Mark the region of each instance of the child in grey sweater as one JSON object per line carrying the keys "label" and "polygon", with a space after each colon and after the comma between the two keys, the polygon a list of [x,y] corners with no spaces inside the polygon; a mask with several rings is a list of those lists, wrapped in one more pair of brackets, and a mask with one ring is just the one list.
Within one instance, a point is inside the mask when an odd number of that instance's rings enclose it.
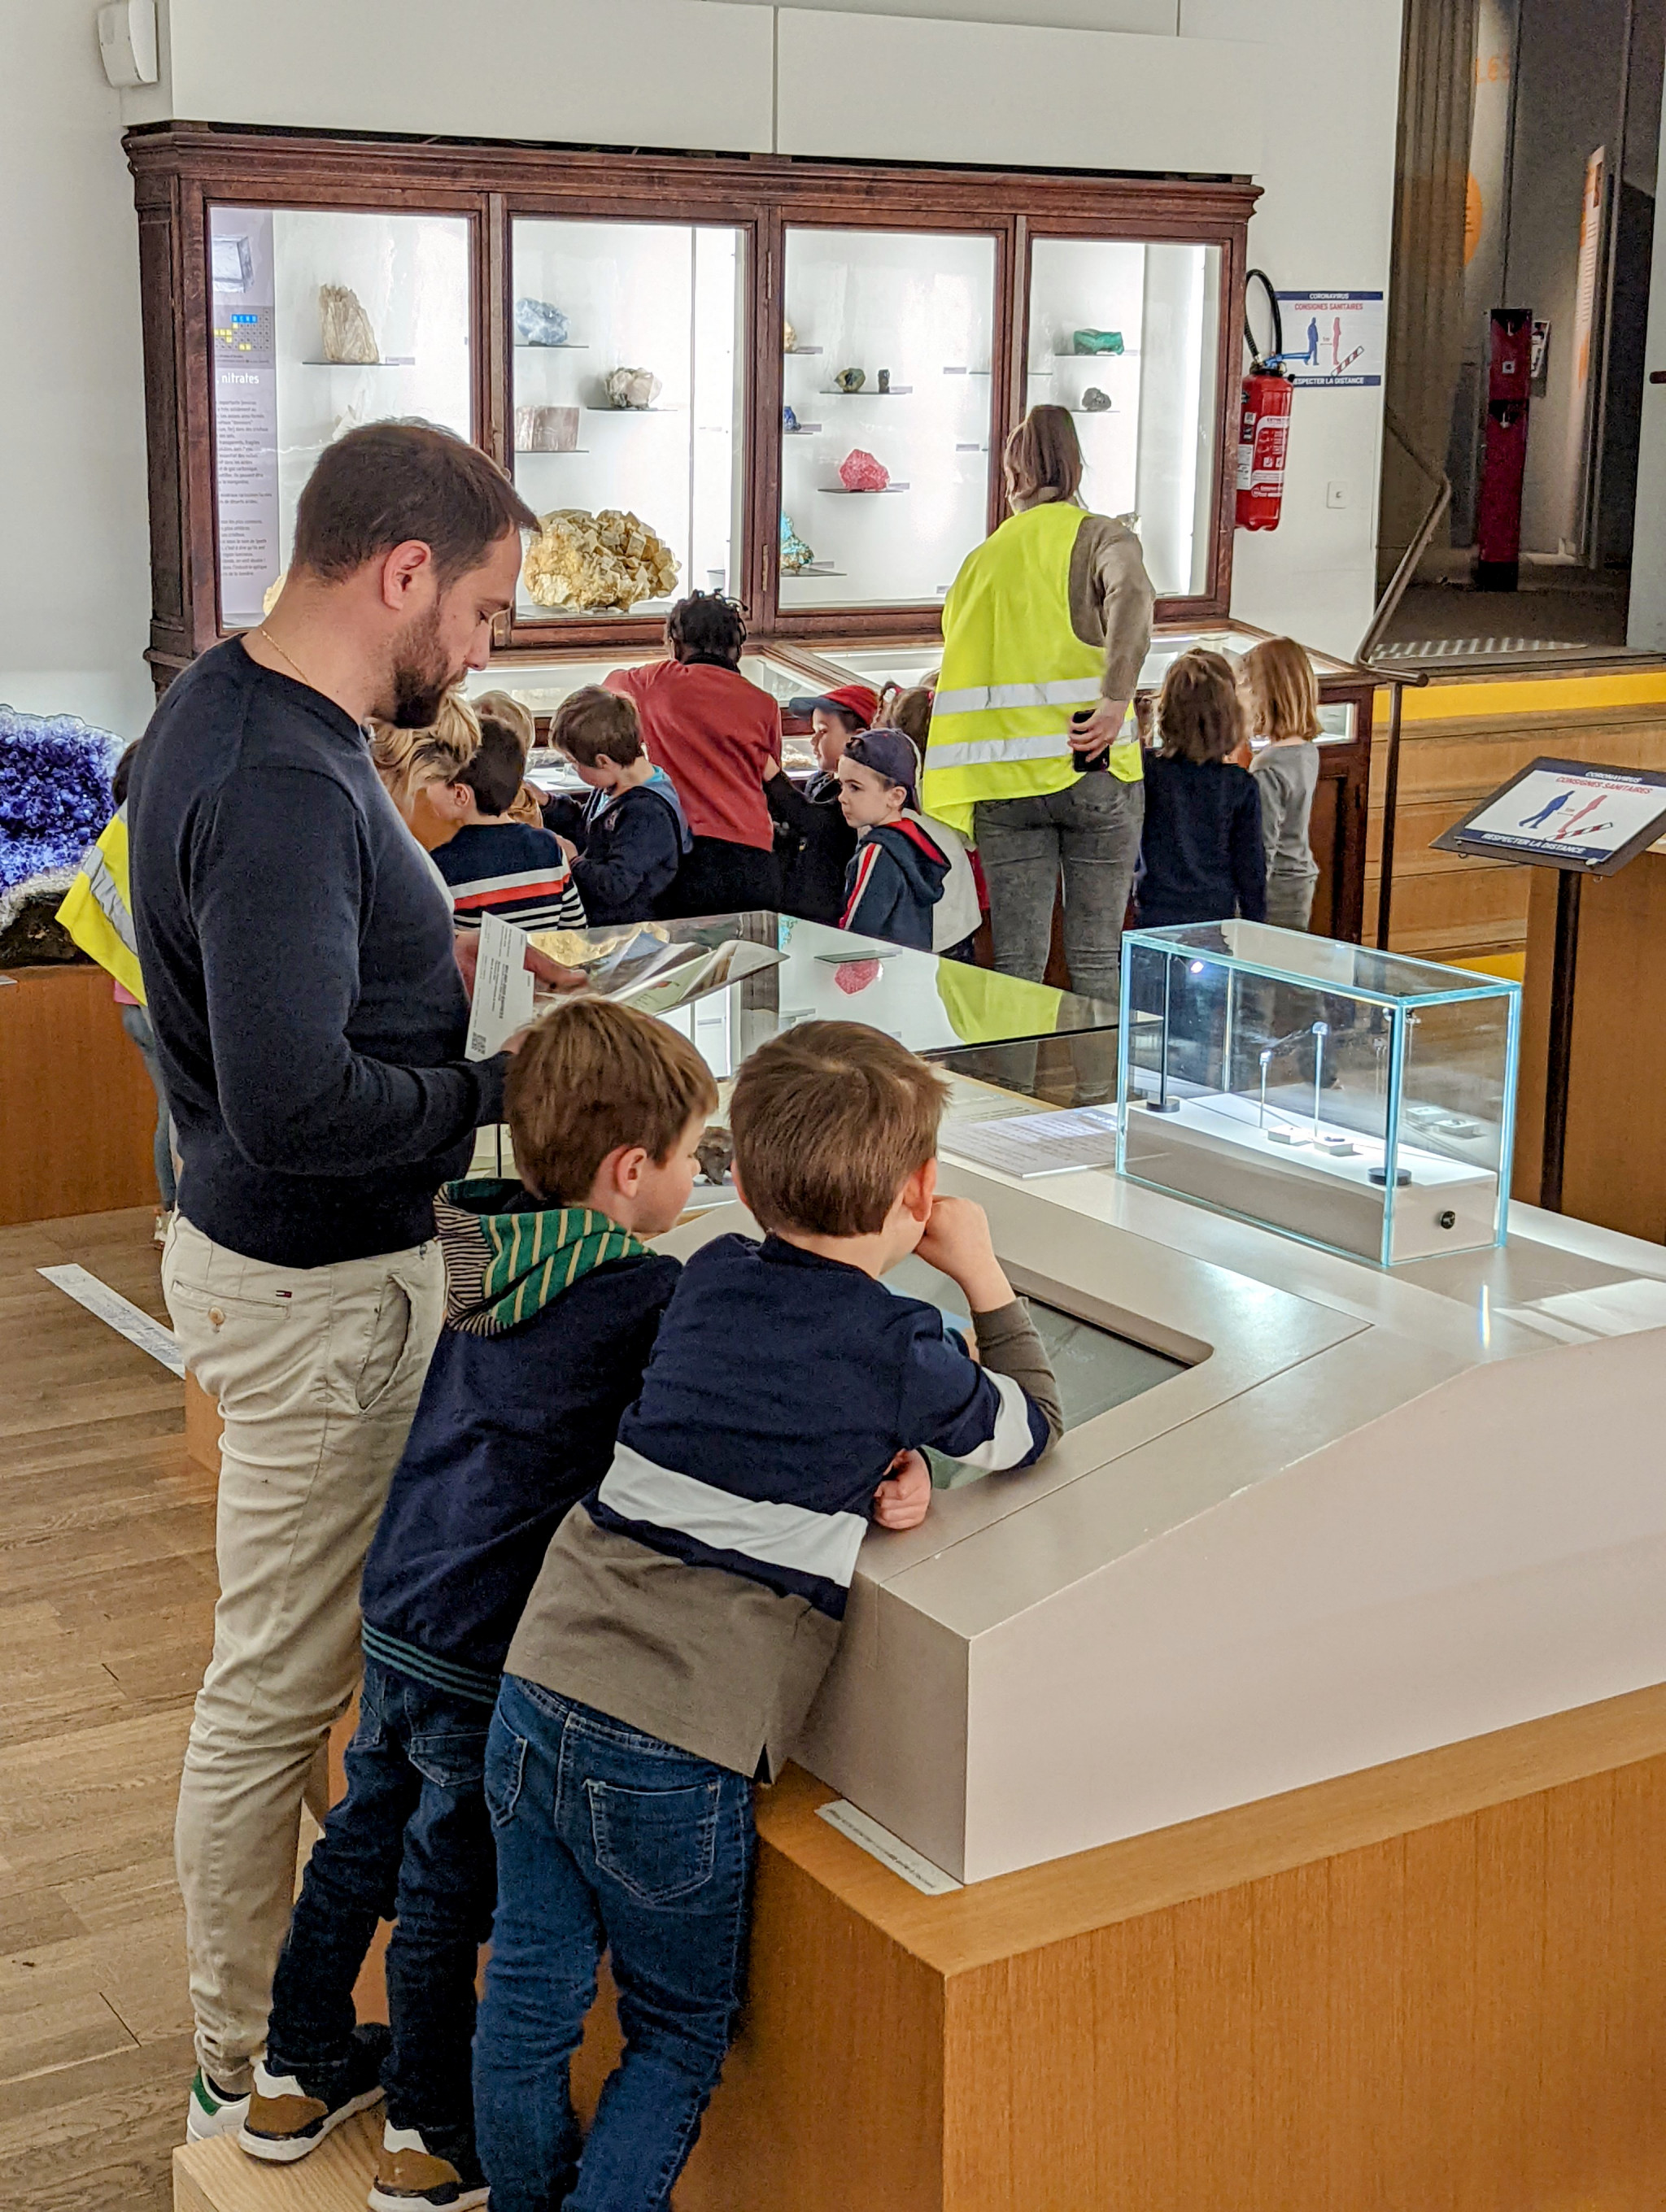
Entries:
{"label": "child in grey sweater", "polygon": [[1317,686],[1305,648],[1290,638],[1274,638],[1255,646],[1243,659],[1238,679],[1253,738],[1262,741],[1250,763],[1259,793],[1266,871],[1267,922],[1303,932],[1309,927],[1318,872],[1310,845],[1310,821],[1319,765],[1316,740],[1319,732]]}

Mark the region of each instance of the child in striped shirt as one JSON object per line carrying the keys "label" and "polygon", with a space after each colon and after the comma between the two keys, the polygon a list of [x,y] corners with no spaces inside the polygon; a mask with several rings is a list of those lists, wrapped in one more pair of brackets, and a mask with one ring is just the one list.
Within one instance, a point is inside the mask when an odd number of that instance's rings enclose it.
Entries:
{"label": "child in striped shirt", "polygon": [[486,913],[529,929],[585,927],[587,916],[559,839],[544,828],[507,818],[525,779],[526,751],[523,737],[508,721],[489,714],[482,715],[480,748],[452,783],[429,791],[429,802],[437,812],[459,823],[454,836],[435,851],[434,858],[452,893],[457,927],[477,929]]}

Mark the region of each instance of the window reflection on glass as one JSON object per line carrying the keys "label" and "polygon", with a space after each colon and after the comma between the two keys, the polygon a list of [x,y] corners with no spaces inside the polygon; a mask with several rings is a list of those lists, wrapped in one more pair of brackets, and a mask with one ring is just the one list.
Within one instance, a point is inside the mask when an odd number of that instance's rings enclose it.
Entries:
{"label": "window reflection on glass", "polygon": [[[545,556],[530,552],[516,607],[521,619],[550,620],[660,613],[690,589],[738,590],[739,580],[744,344],[744,234],[733,227],[526,219],[513,224],[514,465],[517,487],[541,516],[565,515]],[[635,527],[606,518],[634,516]]]}
{"label": "window reflection on glass", "polygon": [[1209,584],[1218,414],[1216,389],[1220,249],[1201,245],[1037,238],[1031,249],[1027,404],[1056,404],[1071,410],[1086,464],[1081,495],[1090,510],[1135,520],[1151,580],[1160,596],[1202,593]]}
{"label": "window reflection on glass", "polygon": [[781,586],[782,609],[939,603],[964,557],[987,534],[995,246],[990,237],[797,228],[787,232]]}
{"label": "window reflection on glass", "polygon": [[464,217],[215,205],[209,213],[216,509],[222,623],[234,629],[255,624],[289,556],[297,498],[320,452],[348,428],[388,417],[419,416],[468,437],[472,434],[469,224]]}

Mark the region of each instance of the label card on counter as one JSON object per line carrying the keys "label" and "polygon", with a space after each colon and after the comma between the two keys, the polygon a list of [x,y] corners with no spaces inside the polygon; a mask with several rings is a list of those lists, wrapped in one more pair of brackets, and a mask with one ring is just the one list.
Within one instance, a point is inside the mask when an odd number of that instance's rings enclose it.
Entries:
{"label": "label card on counter", "polygon": [[951,1119],[942,1133],[942,1149],[961,1159],[1023,1179],[1087,1169],[1115,1166],[1118,1115],[1114,1103],[1098,1106],[990,1119],[966,1125]]}
{"label": "label card on counter", "polygon": [[960,1890],[964,1885],[932,1863],[891,1831],[842,1798],[818,1808],[818,1816],[918,1891],[927,1895],[944,1895]]}
{"label": "label card on counter", "polygon": [[534,1007],[534,977],[525,959],[531,941],[527,932],[490,915],[483,919],[465,1057],[472,1061],[488,1059],[501,1051],[508,1037],[532,1021]]}

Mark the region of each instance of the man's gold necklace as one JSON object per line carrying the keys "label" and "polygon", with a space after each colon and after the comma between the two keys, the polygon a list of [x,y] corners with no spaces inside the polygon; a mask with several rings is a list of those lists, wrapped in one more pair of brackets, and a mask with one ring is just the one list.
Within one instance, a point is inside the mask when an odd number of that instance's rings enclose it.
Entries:
{"label": "man's gold necklace", "polygon": [[264,638],[271,647],[284,660],[298,679],[309,688],[320,689],[305,673],[294,659],[277,640],[264,623],[253,633]]}

